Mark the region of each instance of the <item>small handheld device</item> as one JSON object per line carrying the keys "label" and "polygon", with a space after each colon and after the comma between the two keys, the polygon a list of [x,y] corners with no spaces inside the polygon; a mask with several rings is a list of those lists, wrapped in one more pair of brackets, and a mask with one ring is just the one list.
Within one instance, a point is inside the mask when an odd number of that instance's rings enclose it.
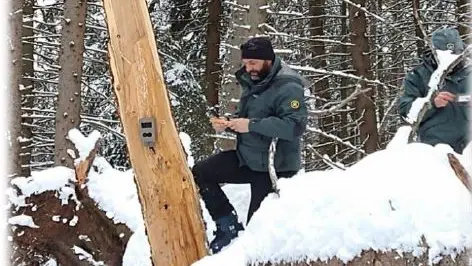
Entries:
{"label": "small handheld device", "polygon": [[155,121],[153,117],[145,117],[139,119],[140,135],[142,141],[145,147],[153,147],[155,146],[156,136],[155,137],[156,128]]}

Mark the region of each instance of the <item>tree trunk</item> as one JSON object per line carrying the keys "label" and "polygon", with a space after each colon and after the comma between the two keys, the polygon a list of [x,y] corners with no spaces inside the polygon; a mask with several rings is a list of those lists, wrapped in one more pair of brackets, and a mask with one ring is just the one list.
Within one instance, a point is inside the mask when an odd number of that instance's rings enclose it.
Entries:
{"label": "tree trunk", "polygon": [[[131,235],[129,228],[123,224],[115,224],[103,211],[99,209],[95,201],[89,197],[87,188],[82,187],[94,160],[98,147],[97,142],[86,158],[79,163],[75,170],[77,182],[76,184],[69,183],[65,186],[69,188],[75,187],[75,193],[77,201],[69,198],[67,204],[63,204],[63,199],[59,199],[55,191],[47,191],[37,195],[33,195],[26,199],[29,207],[22,207],[17,211],[12,211],[13,215],[24,214],[31,216],[38,228],[22,227],[13,231],[14,241],[20,249],[27,251],[28,265],[35,265],[34,254],[39,254],[43,257],[53,256],[60,265],[91,265],[85,260],[81,260],[74,250],[75,247],[79,247],[91,255],[94,260],[102,261],[107,265],[121,265],[126,245]],[[20,187],[16,190],[20,197],[22,192]],[[62,220],[58,221],[53,218],[59,216]],[[31,206],[36,206],[34,210]],[[11,210],[16,209],[12,206]]]}
{"label": "tree trunk", "polygon": [[[166,265],[185,266],[190,265],[207,254],[205,231],[195,184],[186,162],[185,156],[173,119],[163,75],[149,16],[145,1],[105,0],[104,5],[110,37],[109,48],[110,64],[114,81],[114,86],[119,105],[121,117],[137,185],[153,261],[154,265]],[[140,118],[149,118],[154,120],[155,126],[153,132],[155,143],[150,143],[151,147],[145,146],[141,139]]]}
{"label": "tree trunk", "polygon": [[10,78],[9,89],[9,95],[10,99],[9,104],[9,132],[10,134],[8,154],[9,160],[8,164],[10,168],[7,173],[13,176],[20,175],[22,171],[21,166],[20,154],[21,144],[20,140],[21,134],[21,124],[18,122],[21,121],[21,98],[20,87],[22,78],[22,45],[21,41],[22,33],[22,13],[23,1],[19,0],[12,0],[11,13],[9,24],[9,41],[10,53],[9,64],[12,71]]}
{"label": "tree trunk", "polygon": [[61,50],[59,61],[61,68],[59,72],[58,87],[59,91],[58,100],[58,105],[56,114],[55,149],[55,164],[73,168],[73,160],[66,151],[70,150],[75,151],[74,145],[69,141],[67,136],[70,129],[75,128],[79,128],[80,122],[81,100],[81,82],[83,61],[84,45],[85,20],[87,4],[85,0],[64,0],[64,17],[62,21],[62,27]]}
{"label": "tree trunk", "polygon": [[[32,97],[34,86],[33,80],[27,77],[33,77],[34,75],[33,59],[34,49],[33,43],[35,39],[32,39],[27,42],[23,42],[23,58],[28,59],[23,61],[22,68],[23,75],[22,82],[24,89],[20,92],[22,95],[22,107],[29,108],[34,108],[34,98]],[[32,152],[32,142],[33,136],[31,127],[25,125],[30,125],[33,123],[33,119],[28,117],[21,117],[21,136],[25,139],[20,148],[20,158],[21,170],[20,174],[23,176],[31,176],[31,168],[30,168]],[[22,34],[23,38],[34,36],[33,27],[33,0],[25,0],[23,8],[23,25]],[[27,112],[22,112],[22,114],[27,114]]]}
{"label": "tree trunk", "polygon": [[[224,76],[224,80],[220,100],[223,112],[233,114],[237,109],[238,104],[237,102],[241,94],[241,90],[239,84],[234,76],[235,72],[241,67],[241,52],[239,49],[240,45],[248,40],[248,38],[263,33],[259,26],[261,24],[266,22],[266,11],[259,8],[259,7],[268,5],[266,0],[240,0],[234,2],[238,5],[250,7],[248,10],[241,10],[233,7],[232,14],[232,19],[230,45],[235,48],[230,48],[228,66]],[[218,145],[223,150],[235,149],[235,141],[233,140],[223,139]],[[249,25],[249,29],[242,27],[244,25]]]}
{"label": "tree trunk", "polygon": [[[349,9],[349,15],[351,23],[351,42],[355,45],[351,47],[351,52],[355,74],[370,79],[371,77],[369,51],[367,33],[367,26],[365,13],[356,7],[350,6]],[[364,148],[367,153],[371,153],[377,150],[378,137],[375,106],[372,99],[373,93],[373,89],[365,93],[360,94],[356,100],[357,117],[362,117],[359,127],[360,131],[360,139],[363,144],[364,142]],[[366,0],[355,0],[354,3],[365,7],[367,2]],[[364,82],[360,82],[361,89],[367,89],[367,84]]]}
{"label": "tree trunk", "polygon": [[[340,136],[343,139],[347,139],[351,136],[356,135],[359,129],[354,125],[352,121],[356,118],[355,110],[350,111],[346,111],[340,113],[340,121],[343,128],[341,129]],[[341,11],[340,13],[346,17],[342,19],[341,26],[341,36],[345,36],[340,40],[344,42],[349,42],[349,31],[348,24],[349,26],[348,15],[349,12],[347,3],[343,1],[340,7]],[[354,85],[350,82],[349,78],[341,77],[341,87],[343,88],[341,91],[341,99],[345,99],[351,95],[354,91]],[[343,163],[347,165],[354,163],[358,160],[358,153],[354,153],[349,156],[340,154],[339,159],[344,159]],[[351,69],[350,64],[351,60],[347,56],[342,58],[341,57],[340,69],[346,70]],[[348,46],[344,45],[340,45],[340,52],[343,54],[349,54]],[[352,108],[354,103],[351,100],[346,106],[346,108]],[[358,145],[357,138],[352,141],[354,145]],[[349,71],[353,74],[352,71],[353,70]]]}
{"label": "tree trunk", "polygon": [[170,31],[175,39],[179,39],[180,35],[186,26],[191,22],[192,18],[192,12],[191,1],[185,0],[171,0],[173,5],[170,11],[170,25],[171,23]]}
{"label": "tree trunk", "polygon": [[218,104],[218,95],[221,79],[221,74],[222,68],[220,62],[220,45],[221,27],[221,23],[222,5],[221,0],[210,0],[208,7],[209,16],[208,19],[207,34],[206,38],[207,44],[206,71],[206,96],[208,105],[212,107]]}
{"label": "tree trunk", "polygon": [[470,5],[468,0],[456,0],[457,11],[456,12],[458,15],[457,21],[460,23],[458,27],[459,32],[462,37],[466,43],[470,43],[471,35],[470,37],[471,32],[469,27],[466,26],[469,25],[470,27],[471,22],[470,18],[471,14]]}
{"label": "tree trunk", "polygon": [[[77,246],[90,253],[95,261],[102,261],[107,265],[122,265],[122,260],[131,232],[125,224],[115,224],[112,220],[108,219],[105,213],[98,208],[96,203],[88,195],[87,190],[76,190],[77,199],[82,203],[78,208],[74,200],[69,200],[68,204],[62,204],[62,200],[55,195],[58,192],[48,191],[38,195],[34,195],[26,200],[33,206],[39,206],[34,212],[31,207],[23,207],[13,215],[24,214],[33,217],[35,223],[40,228],[34,228],[19,226],[13,234],[15,243],[22,249],[33,253],[40,254],[44,257],[53,256],[60,265],[91,265],[85,261],[80,260],[72,247]],[[52,219],[60,215],[61,221],[56,222]],[[69,225],[75,220],[78,222],[73,226]],[[36,258],[29,258],[30,262]]]}
{"label": "tree trunk", "polygon": [[[389,251],[385,252],[369,250],[370,251],[364,251],[358,256],[347,263],[343,263],[339,258],[330,258],[327,262],[315,261],[291,262],[265,263],[259,263],[258,266],[331,266],[364,266],[368,265],[379,266],[409,266],[428,265],[428,259],[427,254],[419,257],[415,257],[410,253],[404,252],[400,258],[397,252]],[[459,253],[457,257],[453,258],[450,256],[444,256],[440,262],[434,265],[439,266],[459,266],[468,265],[469,258],[466,251]]]}
{"label": "tree trunk", "polygon": [[[309,15],[313,17],[310,20],[310,32],[311,38],[321,39],[324,38],[324,12],[325,0],[311,0],[309,3]],[[324,104],[326,104],[325,99],[328,103],[332,99],[329,87],[329,79],[320,75],[321,80],[317,80],[313,86],[312,93],[323,99],[315,106],[321,109]],[[322,69],[326,69],[327,65],[325,56],[326,52],[324,42],[314,41],[311,44],[311,54],[312,58],[315,58],[312,63],[313,67]],[[318,126],[321,130],[328,133],[332,132],[334,120],[334,114],[328,113],[317,119]],[[324,147],[319,148],[319,152],[323,155],[327,155],[331,158],[336,152],[336,144],[330,140],[324,137],[320,137],[321,143],[332,142]]]}
{"label": "tree trunk", "polygon": [[[419,38],[421,38],[416,40],[417,52],[417,57],[420,57],[421,55],[424,51],[425,47],[425,42],[424,44],[422,33],[418,22],[415,16],[413,16],[414,23],[415,29],[415,36]],[[415,0],[417,1],[412,1],[415,8],[419,10],[420,8],[420,0]]]}

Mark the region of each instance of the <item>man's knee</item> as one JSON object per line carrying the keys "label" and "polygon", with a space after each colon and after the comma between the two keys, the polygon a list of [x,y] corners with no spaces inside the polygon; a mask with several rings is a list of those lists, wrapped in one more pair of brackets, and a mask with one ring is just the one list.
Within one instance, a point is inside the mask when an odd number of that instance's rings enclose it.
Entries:
{"label": "man's knee", "polygon": [[196,163],[192,168],[192,174],[197,185],[201,185],[202,181],[203,182],[206,175],[206,167],[205,160],[204,160]]}

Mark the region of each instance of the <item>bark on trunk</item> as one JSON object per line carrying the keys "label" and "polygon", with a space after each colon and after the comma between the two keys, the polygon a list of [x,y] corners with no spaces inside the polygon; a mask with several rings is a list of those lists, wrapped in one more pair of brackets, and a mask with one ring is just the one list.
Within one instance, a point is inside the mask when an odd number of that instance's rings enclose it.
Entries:
{"label": "bark on trunk", "polygon": [[[26,42],[23,42],[23,58],[28,59],[23,61],[23,75],[22,82],[24,89],[20,92],[22,96],[22,107],[30,109],[34,107],[34,99],[31,95],[34,88],[33,80],[29,78],[34,76],[33,58],[34,50],[34,39],[31,39]],[[26,140],[30,140],[23,143],[21,143],[20,152],[21,175],[24,176],[31,176],[31,157],[33,149],[32,146],[32,141],[33,135],[31,126],[25,126],[25,124],[30,125],[33,123],[33,119],[28,117],[21,117],[21,136]],[[23,38],[34,36],[33,27],[33,0],[25,0],[23,8],[23,27],[22,32]],[[28,114],[28,112],[21,112],[24,114]]]}
{"label": "bark on trunk", "polygon": [[[96,153],[98,146],[96,146],[85,159],[79,163],[76,169],[76,177],[79,184],[68,184],[75,187],[75,193],[80,203],[79,207],[74,200],[69,200],[67,205],[62,204],[62,200],[56,196],[57,192],[48,191],[38,195],[34,195],[27,199],[27,203],[31,203],[31,206],[37,206],[36,211],[29,207],[23,207],[15,214],[24,214],[32,216],[35,224],[40,228],[20,227],[13,233],[15,242],[21,249],[40,254],[44,257],[53,256],[60,265],[90,265],[89,261],[80,259],[73,249],[79,247],[91,255],[95,261],[102,261],[107,265],[121,265],[125,249],[131,233],[128,227],[123,224],[115,224],[112,220],[108,219],[105,213],[98,208],[94,200],[89,197],[87,188],[82,189],[83,181],[88,174]],[[60,220],[55,222],[54,216],[59,216]],[[34,262],[30,259],[29,263]]]}
{"label": "bark on trunk", "polygon": [[[424,255],[418,258],[409,253],[403,253],[401,257],[395,252],[378,252],[371,250],[362,252],[361,256],[355,258],[351,261],[345,264],[340,259],[331,259],[326,262],[317,261],[307,262],[293,262],[271,263],[260,263],[261,266],[295,266],[364,266],[368,265],[379,266],[409,266],[428,265],[428,258]],[[459,266],[468,265],[469,259],[467,252],[461,252],[454,260],[449,256],[444,256],[442,260],[434,266]]]}
{"label": "bark on trunk", "polygon": [[73,160],[69,155],[67,150],[75,150],[74,146],[68,139],[68,133],[71,128],[79,128],[80,122],[81,100],[81,82],[83,61],[84,45],[85,20],[87,4],[85,0],[64,0],[64,17],[62,21],[62,27],[61,50],[59,61],[61,68],[59,72],[58,87],[59,91],[58,100],[58,105],[56,114],[55,139],[55,164],[73,168]]}
{"label": "bark on trunk", "polygon": [[470,175],[457,158],[452,153],[448,153],[448,157],[450,164],[459,180],[460,180],[469,191],[472,192],[472,180]]}
{"label": "bark on trunk", "polygon": [[[104,5],[110,36],[109,48],[110,64],[113,76],[115,92],[119,103],[120,112],[131,160],[133,166],[148,237],[151,248],[152,261],[156,265],[166,265],[185,266],[190,265],[207,254],[205,231],[195,184],[186,162],[184,152],[173,119],[163,75],[149,16],[145,1],[105,0]],[[153,149],[145,146],[141,139],[140,124],[139,119],[144,117],[154,119],[155,123],[154,131],[155,141]]]}
{"label": "bark on trunk", "polygon": [[[232,14],[231,35],[230,44],[233,48],[229,51],[229,60],[227,70],[224,75],[224,84],[220,96],[220,103],[223,113],[233,114],[237,109],[238,103],[231,100],[239,100],[241,93],[240,86],[234,76],[235,72],[241,67],[241,53],[239,49],[240,45],[248,40],[252,36],[263,33],[259,25],[266,22],[266,12],[263,8],[262,11],[259,7],[268,5],[266,0],[239,0],[235,2],[239,5],[248,7],[248,10],[241,10],[233,7]],[[235,149],[235,140],[221,139],[217,145],[220,149],[225,150]],[[249,25],[249,29],[241,26],[243,25]]]}
{"label": "bark on trunk", "polygon": [[8,166],[9,164],[8,174],[15,176],[21,174],[22,170],[21,169],[20,152],[21,146],[20,140],[21,132],[21,124],[17,122],[21,121],[21,98],[20,87],[22,76],[22,47],[21,43],[22,31],[22,13],[23,1],[19,0],[12,0],[11,13],[9,24],[9,47],[10,52],[9,65],[12,72],[10,77],[9,88],[10,105],[9,106],[9,140],[8,159],[9,157]]}
{"label": "bark on trunk", "polygon": [[457,7],[457,11],[456,12],[458,15],[457,20],[459,23],[458,30],[461,35],[466,43],[470,43],[471,38],[470,34],[471,34],[470,26],[471,20],[470,21],[471,12],[470,5],[468,0],[457,0],[456,3]]}
{"label": "bark on trunk", "polygon": [[206,98],[209,106],[213,107],[218,104],[218,94],[221,81],[221,75],[222,69],[220,61],[220,49],[221,23],[222,5],[221,0],[210,0],[208,7],[209,16],[208,21],[206,41],[207,41],[206,73]]}
{"label": "bark on trunk", "polygon": [[[32,211],[30,207],[26,208],[21,208],[17,213],[32,216],[35,223],[40,228],[34,228],[19,226],[13,234],[15,243],[21,248],[45,257],[53,256],[60,265],[90,265],[90,263],[79,260],[78,255],[74,253],[73,247],[77,246],[90,253],[95,261],[102,261],[107,265],[121,265],[125,248],[131,233],[125,224],[114,224],[114,222],[108,219],[103,211],[99,210],[96,204],[88,195],[87,190],[76,190],[77,199],[81,202],[81,207],[77,211],[75,202],[71,200],[64,206],[61,200],[56,197],[56,192],[49,191],[28,198],[27,203],[32,203],[32,206],[38,206],[37,210]],[[53,219],[54,216],[60,216],[60,221],[56,223]],[[72,219],[77,219],[77,223],[73,226],[70,225]]]}
{"label": "bark on trunk", "polygon": [[[313,0],[309,2],[309,15],[313,17],[310,20],[310,33],[312,38],[320,39],[324,38],[324,12],[325,0]],[[318,101],[317,107],[320,108],[332,99],[330,90],[329,89],[329,79],[320,75],[321,80],[316,80],[312,92],[323,100]],[[312,66],[316,68],[325,69],[327,66],[325,54],[326,54],[324,42],[314,41],[311,44],[311,52],[313,60]],[[334,114],[328,113],[317,119],[318,126],[322,131],[330,133],[333,129],[334,122]],[[319,152],[324,155],[326,154],[331,158],[336,152],[336,144],[331,140],[324,137],[320,136],[320,143],[330,143],[319,148]]]}
{"label": "bark on trunk", "polygon": [[[349,6],[349,15],[351,23],[351,42],[355,45],[351,47],[351,53],[356,76],[357,75],[371,79],[370,65],[371,65],[368,53],[369,51],[367,33],[367,26],[365,13],[356,7]],[[360,139],[363,144],[364,142],[364,149],[367,153],[371,153],[377,150],[378,137],[375,107],[372,97],[373,95],[373,89],[367,92],[359,95],[356,101],[357,113],[358,117],[362,117],[359,127],[360,131]],[[355,0],[354,3],[365,7],[367,2],[366,0]],[[361,89],[366,89],[368,85],[364,82],[360,82]]]}

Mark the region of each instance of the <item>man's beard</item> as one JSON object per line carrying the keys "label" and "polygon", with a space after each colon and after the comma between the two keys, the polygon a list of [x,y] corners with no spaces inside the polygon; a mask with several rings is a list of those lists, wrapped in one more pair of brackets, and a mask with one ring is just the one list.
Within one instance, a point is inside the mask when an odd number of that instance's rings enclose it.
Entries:
{"label": "man's beard", "polygon": [[253,81],[260,81],[262,80],[270,73],[271,67],[269,64],[269,62],[264,62],[263,65],[262,69],[259,71],[251,71],[249,72],[250,76]]}

